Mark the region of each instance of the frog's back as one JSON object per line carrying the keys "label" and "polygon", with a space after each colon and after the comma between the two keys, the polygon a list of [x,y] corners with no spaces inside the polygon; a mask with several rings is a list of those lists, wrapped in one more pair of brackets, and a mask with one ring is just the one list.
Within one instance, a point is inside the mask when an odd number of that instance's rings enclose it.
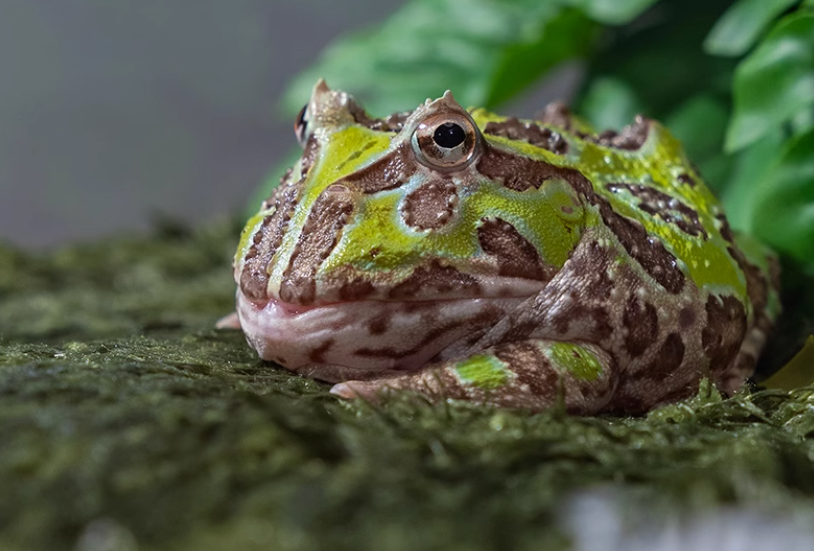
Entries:
{"label": "frog's back", "polygon": [[[732,233],[721,206],[685,154],[679,142],[658,122],[640,117],[619,133],[610,131],[598,134],[557,106],[542,117],[544,135],[555,134],[537,153],[521,142],[541,142],[533,137],[541,126],[536,122],[497,117],[485,112],[474,112],[486,135],[498,135],[499,147],[515,147],[524,154],[572,170],[584,177],[580,190],[589,204],[584,221],[586,238],[612,242],[617,249],[611,261],[592,259],[592,265],[610,272],[616,294],[629,297],[617,303],[607,297],[594,309],[622,331],[608,337],[603,344],[623,363],[629,364],[626,378],[632,382],[627,397],[623,387],[619,393],[623,409],[636,409],[635,403],[652,389],[638,390],[634,379],[647,379],[663,372],[663,366],[670,366],[675,374],[692,365],[696,375],[686,372],[690,380],[702,371],[711,375],[720,388],[732,392],[752,371],[759,352],[779,310],[777,262],[772,253],[749,239]],[[590,284],[567,282],[569,288],[591,288]],[[636,335],[646,334],[651,342],[637,343]],[[543,324],[556,324],[558,319],[549,317]],[[573,277],[590,279],[590,274],[578,274]],[[589,303],[594,297],[581,298]]]}

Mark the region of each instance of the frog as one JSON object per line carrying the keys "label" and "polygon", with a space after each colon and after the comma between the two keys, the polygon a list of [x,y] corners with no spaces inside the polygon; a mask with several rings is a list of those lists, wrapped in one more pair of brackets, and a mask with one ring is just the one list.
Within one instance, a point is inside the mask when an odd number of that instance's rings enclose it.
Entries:
{"label": "frog", "polygon": [[245,225],[233,263],[237,292],[235,326],[239,326],[260,358],[305,376],[334,384],[329,391],[342,398],[378,401],[390,395],[415,393],[433,401],[462,400],[493,407],[539,411],[559,407],[579,416],[611,412],[638,414],[697,394],[702,380],[711,380],[725,395],[739,390],[750,375],[779,311],[777,259],[768,249],[731,228],[720,204],[678,141],[660,122],[640,115],[621,130],[597,132],[560,102],[550,103],[535,119],[501,116],[482,108],[462,108],[450,91],[411,110],[376,119],[348,93],[331,89],[320,79],[294,125],[302,155]]}

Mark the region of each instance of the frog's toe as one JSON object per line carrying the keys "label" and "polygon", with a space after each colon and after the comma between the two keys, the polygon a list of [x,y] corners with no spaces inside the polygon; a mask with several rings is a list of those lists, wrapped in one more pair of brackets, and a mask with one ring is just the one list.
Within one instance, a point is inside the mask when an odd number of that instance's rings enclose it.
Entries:
{"label": "frog's toe", "polygon": [[215,328],[220,329],[241,329],[240,321],[237,313],[234,312],[219,319],[215,324]]}
{"label": "frog's toe", "polygon": [[365,398],[374,398],[382,388],[378,385],[370,383],[372,382],[355,381],[349,381],[336,384],[330,389],[330,393],[346,399]]}
{"label": "frog's toe", "polygon": [[461,389],[459,383],[452,379],[449,372],[442,368],[429,368],[417,372],[400,375],[395,375],[367,381],[354,380],[337,383],[330,389],[330,393],[346,399],[363,399],[375,402],[397,391],[413,391],[434,399],[438,399],[446,397],[467,398],[463,393],[454,391],[456,388]]}

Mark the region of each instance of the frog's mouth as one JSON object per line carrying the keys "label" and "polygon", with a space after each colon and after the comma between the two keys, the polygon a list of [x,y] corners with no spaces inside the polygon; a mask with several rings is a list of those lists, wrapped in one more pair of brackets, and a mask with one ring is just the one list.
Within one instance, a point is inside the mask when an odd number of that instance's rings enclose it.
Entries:
{"label": "frog's mouth", "polygon": [[330,382],[371,379],[392,373],[416,370],[431,360],[443,360],[460,355],[471,346],[491,327],[528,297],[524,296],[393,302],[371,300],[306,306],[285,303],[276,299],[254,301],[237,292],[237,314],[248,341],[262,359],[278,363],[289,369]]}

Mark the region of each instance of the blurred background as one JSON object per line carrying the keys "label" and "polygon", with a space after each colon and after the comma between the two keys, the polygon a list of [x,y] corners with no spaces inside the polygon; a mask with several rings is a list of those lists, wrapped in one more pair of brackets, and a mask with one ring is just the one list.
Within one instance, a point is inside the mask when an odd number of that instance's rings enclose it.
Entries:
{"label": "blurred background", "polygon": [[195,222],[246,207],[249,196],[295,143],[289,118],[280,113],[279,98],[290,77],[315,61],[320,50],[339,34],[383,19],[401,2],[397,0],[229,0],[73,0],[1,0],[0,5],[0,238],[21,246],[48,246],[123,230],[144,230],[157,213]]}
{"label": "blurred background", "polygon": [[[282,93],[295,75],[316,62],[322,49],[339,35],[376,24],[398,8],[402,0],[349,0],[339,3],[328,0],[118,0],[76,0],[68,3],[51,0],[2,0],[0,11],[0,239],[25,247],[40,247],[93,238],[120,231],[147,229],[156,216],[198,222],[245,208],[260,185],[297,146],[292,133],[293,116],[279,107]],[[510,113],[531,115],[548,100],[569,95],[576,83],[574,66],[552,76],[548,88],[540,87],[505,109]],[[304,104],[308,96],[302,93],[293,99]]]}
{"label": "blurred background", "polygon": [[295,114],[305,102],[317,77],[326,77],[330,85],[350,91],[376,116],[412,108],[428,96],[438,97],[449,87],[463,105],[488,107],[512,115],[531,116],[552,99],[564,99],[598,129],[623,127],[639,112],[662,121],[677,136],[714,191],[722,198],[732,227],[752,233],[814,271],[813,159],[814,135],[814,0],[615,0],[315,0],[71,0],[0,0],[0,239],[29,249],[94,238],[120,231],[144,231],[158,218],[197,222],[244,210],[276,181],[296,147],[291,128]]}

